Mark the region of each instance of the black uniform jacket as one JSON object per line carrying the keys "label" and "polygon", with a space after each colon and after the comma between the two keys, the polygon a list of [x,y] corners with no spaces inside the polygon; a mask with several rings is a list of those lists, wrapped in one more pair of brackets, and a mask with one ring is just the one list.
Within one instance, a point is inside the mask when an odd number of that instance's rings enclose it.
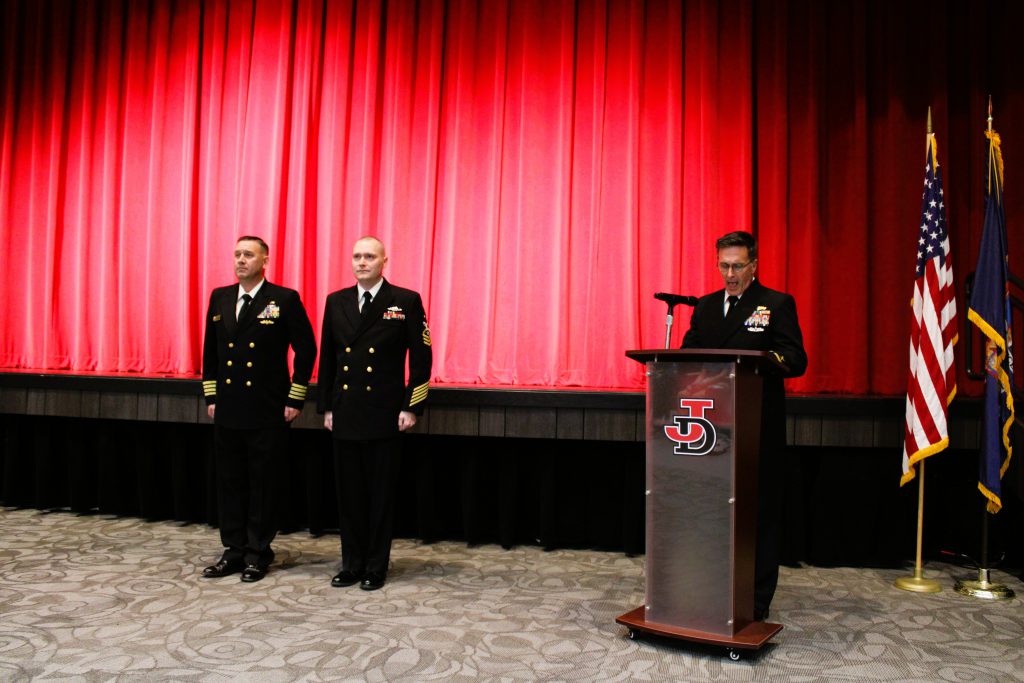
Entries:
{"label": "black uniform jacket", "polygon": [[[401,411],[409,411],[421,416],[428,392],[432,363],[431,339],[420,295],[414,291],[393,286],[385,280],[364,317],[358,309],[356,286],[331,293],[327,298],[324,315],[318,384],[320,388],[318,405],[319,411],[333,411],[333,437],[342,440],[367,440],[393,437],[398,434],[398,416]],[[409,378],[406,384],[406,361],[408,351]]]}
{"label": "black uniform jacket", "polygon": [[799,325],[795,301],[791,295],[764,287],[755,278],[727,316],[723,317],[725,297],[723,289],[700,298],[691,317],[690,326],[682,342],[682,348],[735,349],[767,351],[772,353],[787,367],[786,371],[768,375],[765,379],[764,389],[763,428],[769,431],[764,436],[774,444],[784,443],[785,435],[784,388],[783,377],[799,377],[805,372],[808,362]]}
{"label": "black uniform jacket", "polygon": [[[302,409],[316,356],[316,343],[311,324],[297,291],[264,281],[247,312],[236,322],[237,284],[215,289],[211,295],[206,320],[203,356],[203,388],[207,405],[216,403],[215,424],[238,429],[252,429],[285,425],[284,410],[286,406]],[[293,376],[289,377],[288,356],[289,345],[295,351]]]}

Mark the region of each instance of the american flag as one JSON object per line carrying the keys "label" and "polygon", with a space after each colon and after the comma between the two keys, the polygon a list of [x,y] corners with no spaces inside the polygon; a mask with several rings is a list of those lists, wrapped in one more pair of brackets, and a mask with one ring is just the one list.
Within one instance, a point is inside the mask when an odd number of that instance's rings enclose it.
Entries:
{"label": "american flag", "polygon": [[956,392],[953,349],[957,339],[956,305],[941,177],[934,134],[927,134],[925,173],[921,223],[918,233],[916,277],[912,302],[913,316],[910,343],[910,356],[901,485],[916,477],[915,463],[948,447],[947,409]]}

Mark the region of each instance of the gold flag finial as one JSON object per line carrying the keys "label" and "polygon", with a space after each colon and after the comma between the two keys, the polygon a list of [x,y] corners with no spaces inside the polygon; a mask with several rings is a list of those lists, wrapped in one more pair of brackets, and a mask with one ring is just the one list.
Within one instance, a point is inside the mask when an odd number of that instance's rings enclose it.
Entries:
{"label": "gold flag finial", "polygon": [[927,116],[927,134],[931,135],[933,133],[932,120],[931,112],[931,108],[929,105]]}
{"label": "gold flag finial", "polygon": [[988,103],[987,131],[992,132],[993,128],[992,126],[993,122],[992,109],[992,96],[989,94]]}

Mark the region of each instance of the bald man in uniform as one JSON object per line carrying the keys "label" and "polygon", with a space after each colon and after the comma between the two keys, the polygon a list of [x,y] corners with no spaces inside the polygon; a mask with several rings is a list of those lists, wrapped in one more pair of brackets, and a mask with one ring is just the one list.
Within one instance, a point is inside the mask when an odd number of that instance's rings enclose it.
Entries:
{"label": "bald man in uniform", "polygon": [[382,241],[370,236],[359,239],[353,247],[352,264],[356,285],[329,294],[324,311],[319,377],[319,409],[325,413],[325,427],[332,431],[342,556],[342,568],[331,580],[332,587],[347,587],[358,583],[363,590],[377,590],[385,584],[391,548],[395,498],[401,457],[401,433],[415,425],[427,398],[432,363],[431,340],[423,305],[419,293],[392,285],[382,276],[388,258]]}

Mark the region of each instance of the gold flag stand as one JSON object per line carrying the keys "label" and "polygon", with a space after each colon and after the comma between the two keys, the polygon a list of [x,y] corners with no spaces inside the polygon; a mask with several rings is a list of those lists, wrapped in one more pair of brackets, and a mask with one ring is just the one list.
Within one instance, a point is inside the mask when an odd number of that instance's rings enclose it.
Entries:
{"label": "gold flag stand", "polygon": [[988,542],[989,514],[987,510],[987,505],[983,505],[982,515],[981,562],[978,571],[978,580],[961,579],[956,582],[954,588],[957,593],[968,596],[989,600],[1011,600],[1015,595],[1014,591],[1004,584],[990,582],[990,570],[988,566]]}
{"label": "gold flag stand", "polygon": [[972,597],[991,600],[1008,600],[1015,597],[1014,591],[1004,584],[989,582],[989,568],[979,568],[977,580],[960,579],[955,583],[955,591],[960,594]]}
{"label": "gold flag stand", "polygon": [[919,480],[917,532],[916,539],[916,559],[913,577],[899,577],[894,583],[895,587],[907,591],[923,593],[941,592],[941,585],[933,579],[928,579],[923,577],[922,556],[923,526],[925,461],[923,458],[918,464],[918,476]]}

